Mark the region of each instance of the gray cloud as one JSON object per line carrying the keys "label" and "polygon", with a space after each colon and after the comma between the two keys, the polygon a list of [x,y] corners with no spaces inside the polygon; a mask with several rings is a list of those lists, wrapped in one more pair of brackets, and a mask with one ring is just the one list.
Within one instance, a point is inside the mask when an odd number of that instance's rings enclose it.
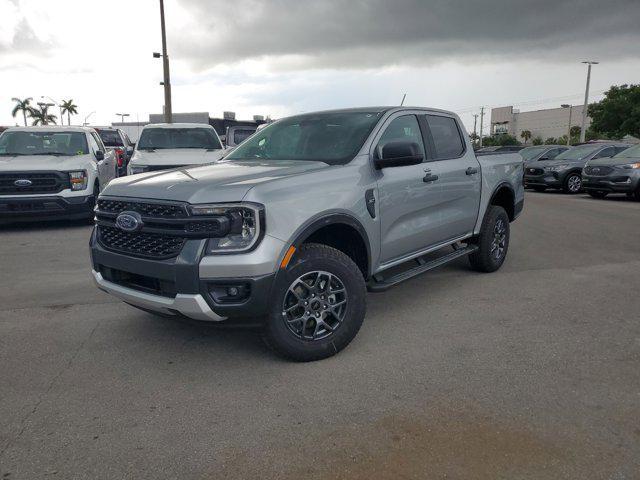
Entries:
{"label": "gray cloud", "polygon": [[590,57],[613,58],[638,57],[637,46],[640,39],[640,2],[636,0],[486,0],[480,1],[436,0],[237,0],[232,3],[222,0],[181,0],[181,4],[192,14],[192,28],[170,31],[172,54],[188,60],[197,68],[204,69],[223,63],[231,63],[248,59],[268,58],[277,69],[338,67],[363,68],[383,65],[406,64],[422,65],[445,60],[471,61],[497,57],[562,61]]}
{"label": "gray cloud", "polygon": [[26,19],[22,18],[14,28],[12,40],[7,45],[0,44],[0,52],[19,53],[25,53],[37,56],[44,56],[54,47],[50,42],[46,42],[37,37],[33,29]]}

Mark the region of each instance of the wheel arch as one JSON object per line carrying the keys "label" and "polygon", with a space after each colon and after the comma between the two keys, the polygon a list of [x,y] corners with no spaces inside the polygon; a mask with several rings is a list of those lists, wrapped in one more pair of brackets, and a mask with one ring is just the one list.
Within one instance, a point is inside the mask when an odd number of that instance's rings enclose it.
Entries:
{"label": "wheel arch", "polygon": [[516,215],[515,202],[515,192],[511,184],[507,182],[502,182],[494,188],[488,206],[494,205],[503,207],[507,213],[510,222],[514,220]]}
{"label": "wheel arch", "polygon": [[351,215],[344,213],[328,213],[311,220],[297,231],[291,244],[297,249],[304,243],[319,243],[328,245],[341,251],[352,259],[360,269],[365,279],[369,278],[371,274],[371,247],[369,237],[366,230],[360,221]]}

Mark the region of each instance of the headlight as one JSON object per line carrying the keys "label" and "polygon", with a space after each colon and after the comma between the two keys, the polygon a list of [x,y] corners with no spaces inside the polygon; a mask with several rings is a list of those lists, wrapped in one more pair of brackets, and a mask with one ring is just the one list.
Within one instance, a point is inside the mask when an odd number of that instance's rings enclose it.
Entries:
{"label": "headlight", "polygon": [[628,169],[640,169],[640,162],[636,163],[632,163],[623,165],[621,165],[621,168]]}
{"label": "headlight", "polygon": [[78,191],[87,189],[88,180],[86,171],[82,170],[83,171],[73,171],[69,172],[70,182],[72,191]]}
{"label": "headlight", "polygon": [[132,174],[137,174],[142,173],[147,171],[149,167],[145,165],[130,165],[129,167],[131,175]]}
{"label": "headlight", "polygon": [[563,170],[569,167],[569,165],[567,164],[560,164],[558,165],[548,166],[543,169],[546,171],[558,171]]}
{"label": "headlight", "polygon": [[194,205],[189,208],[192,216],[226,216],[229,220],[228,232],[223,236],[209,239],[206,248],[206,254],[240,253],[248,251],[255,247],[260,240],[264,232],[264,207],[258,204],[248,203],[240,203],[236,204],[212,204]]}

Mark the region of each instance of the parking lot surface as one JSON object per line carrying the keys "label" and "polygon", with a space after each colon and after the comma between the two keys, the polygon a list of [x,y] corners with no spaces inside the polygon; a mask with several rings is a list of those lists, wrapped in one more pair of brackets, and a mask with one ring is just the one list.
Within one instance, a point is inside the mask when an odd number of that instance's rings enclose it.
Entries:
{"label": "parking lot surface", "polygon": [[0,249],[0,479],[64,478],[363,479],[436,478],[538,479],[543,478],[640,479],[640,204],[621,198],[594,200],[585,196],[527,193],[524,215],[513,224],[509,255],[503,269],[491,275],[470,272],[465,259],[424,275],[381,294],[370,294],[367,317],[360,333],[345,351],[324,361],[306,364],[288,363],[271,354],[252,330],[228,330],[157,317],[134,309],[97,290],[91,282],[88,255],[89,226],[74,222],[2,228]]}

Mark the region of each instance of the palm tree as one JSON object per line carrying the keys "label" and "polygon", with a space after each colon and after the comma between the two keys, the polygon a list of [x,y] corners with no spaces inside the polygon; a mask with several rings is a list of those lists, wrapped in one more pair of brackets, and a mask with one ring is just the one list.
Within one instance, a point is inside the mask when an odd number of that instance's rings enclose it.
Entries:
{"label": "palm tree", "polygon": [[[68,99],[70,100],[63,100],[61,104],[61,115],[67,114],[68,120],[68,125],[70,125],[70,115],[73,114],[77,114],[77,105],[74,104],[72,99]],[[62,123],[62,119],[61,117],[61,121]]]}
{"label": "palm tree", "polygon": [[28,97],[23,100],[14,97],[11,101],[17,102],[12,111],[12,116],[15,118],[18,112],[22,111],[24,121],[24,125],[27,126],[27,113],[30,113],[31,108],[30,103],[33,99],[32,97]]}
{"label": "palm tree", "polygon": [[522,131],[520,136],[524,139],[524,143],[526,144],[528,140],[532,137],[532,135],[531,131],[527,130],[523,130],[525,131]]}
{"label": "palm tree", "polygon": [[48,105],[44,104],[39,104],[39,109],[31,107],[29,111],[30,117],[33,119],[32,126],[41,125],[56,124],[56,116],[48,112]]}

